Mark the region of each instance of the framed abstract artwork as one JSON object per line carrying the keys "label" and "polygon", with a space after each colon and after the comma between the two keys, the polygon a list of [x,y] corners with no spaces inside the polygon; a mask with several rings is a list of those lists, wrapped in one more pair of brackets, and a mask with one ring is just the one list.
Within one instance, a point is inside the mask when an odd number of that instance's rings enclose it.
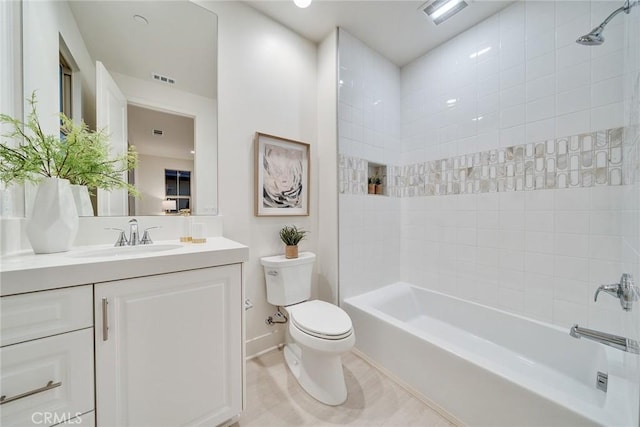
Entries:
{"label": "framed abstract artwork", "polygon": [[254,139],[255,149],[255,191],[256,197],[255,216],[304,216],[309,215],[309,185],[310,145],[305,143],[257,132]]}

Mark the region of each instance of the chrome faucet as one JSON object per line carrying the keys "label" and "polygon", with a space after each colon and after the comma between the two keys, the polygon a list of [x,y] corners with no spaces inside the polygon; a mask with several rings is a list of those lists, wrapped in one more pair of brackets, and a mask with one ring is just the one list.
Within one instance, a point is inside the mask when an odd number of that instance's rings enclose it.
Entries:
{"label": "chrome faucet", "polygon": [[619,283],[599,286],[596,291],[594,297],[594,301],[597,301],[598,293],[604,292],[618,298],[624,311],[631,311],[633,302],[638,300],[638,296],[639,292],[638,288],[634,285],[633,278],[630,274],[624,273],[621,278]]}
{"label": "chrome faucet", "polygon": [[131,246],[135,246],[139,244],[140,244],[138,228],[138,221],[134,218],[129,221],[129,225],[130,229],[128,243]]}
{"label": "chrome faucet", "polygon": [[637,341],[627,338],[590,329],[579,327],[579,324],[574,324],[570,329],[570,335],[575,338],[579,339],[583,337],[590,340],[598,342],[602,344],[610,346],[623,351],[635,354],[640,354],[640,345]]}
{"label": "chrome faucet", "polygon": [[129,221],[129,238],[127,238],[125,234],[125,230],[118,228],[105,228],[108,230],[114,230],[119,232],[118,238],[114,246],[134,246],[141,245],[154,244],[149,233],[149,230],[161,228],[162,227],[158,226],[150,227],[144,230],[143,235],[141,240],[140,237],[138,225],[138,221],[134,218]]}

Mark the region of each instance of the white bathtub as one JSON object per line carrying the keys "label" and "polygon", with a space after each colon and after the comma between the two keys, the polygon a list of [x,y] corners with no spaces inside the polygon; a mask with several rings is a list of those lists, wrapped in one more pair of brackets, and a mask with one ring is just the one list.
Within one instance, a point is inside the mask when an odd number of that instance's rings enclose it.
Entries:
{"label": "white bathtub", "polygon": [[[357,337],[356,348],[411,387],[466,424],[473,426],[565,426],[583,425],[631,426],[637,419],[629,401],[638,396],[631,382],[623,378],[623,352],[589,341],[570,337],[567,330],[407,284],[397,283],[344,301],[343,307],[351,316]],[[597,371],[608,373],[608,389],[606,393],[595,388]]]}

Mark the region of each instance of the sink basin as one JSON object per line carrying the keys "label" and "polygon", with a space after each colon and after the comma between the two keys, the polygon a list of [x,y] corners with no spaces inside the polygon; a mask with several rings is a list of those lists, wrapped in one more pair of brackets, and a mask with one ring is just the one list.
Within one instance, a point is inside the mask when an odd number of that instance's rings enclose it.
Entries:
{"label": "sink basin", "polygon": [[92,250],[73,252],[69,256],[77,258],[106,257],[124,257],[132,255],[160,252],[182,248],[184,246],[180,244],[151,244],[149,245],[126,246],[110,247]]}

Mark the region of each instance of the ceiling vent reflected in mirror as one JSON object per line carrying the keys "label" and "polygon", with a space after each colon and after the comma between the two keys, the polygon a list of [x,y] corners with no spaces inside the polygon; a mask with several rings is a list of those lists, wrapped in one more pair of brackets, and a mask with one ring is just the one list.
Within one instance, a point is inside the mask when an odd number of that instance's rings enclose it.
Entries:
{"label": "ceiling vent reflected in mirror", "polygon": [[172,85],[176,83],[174,79],[170,77],[158,74],[159,73],[152,73],[152,76],[154,80],[158,81],[163,83],[172,84]]}

